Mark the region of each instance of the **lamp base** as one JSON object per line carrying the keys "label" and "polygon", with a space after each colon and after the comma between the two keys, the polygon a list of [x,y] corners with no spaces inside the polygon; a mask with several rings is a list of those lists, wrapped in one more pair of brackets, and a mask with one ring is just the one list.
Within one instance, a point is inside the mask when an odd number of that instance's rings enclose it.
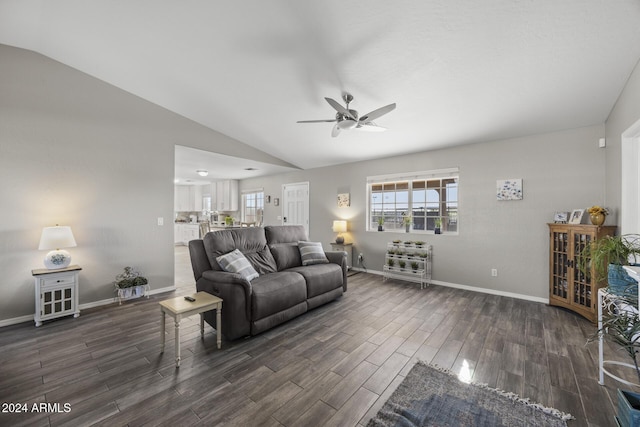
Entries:
{"label": "lamp base", "polygon": [[336,240],[336,244],[344,244],[344,240],[345,241],[343,236],[339,235],[340,236],[337,236]]}
{"label": "lamp base", "polygon": [[47,269],[60,269],[65,268],[69,266],[71,261],[71,257],[68,251],[64,250],[52,250],[45,256],[44,263]]}

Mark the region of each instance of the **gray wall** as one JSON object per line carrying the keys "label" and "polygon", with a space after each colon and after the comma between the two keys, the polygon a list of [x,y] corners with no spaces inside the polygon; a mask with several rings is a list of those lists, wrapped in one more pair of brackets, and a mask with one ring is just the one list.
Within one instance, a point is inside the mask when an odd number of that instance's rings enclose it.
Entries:
{"label": "gray wall", "polygon": [[[554,211],[569,211],[605,202],[605,149],[598,148],[598,139],[604,136],[604,125],[508,140],[489,142],[384,159],[302,171],[242,181],[241,188],[264,187],[267,195],[281,198],[281,185],[288,182],[310,181],[310,239],[323,242],[327,250],[336,236],[331,230],[332,220],[342,218],[349,220],[350,238],[354,243],[356,260],[358,253],[363,252],[367,269],[382,271],[386,242],[398,238],[407,239],[406,233],[366,232],[366,176],[455,167],[460,168],[460,231],[458,236],[409,234],[409,239],[426,241],[434,246],[433,277],[436,281],[484,288],[498,292],[513,293],[537,299],[548,299],[548,222],[552,222]],[[524,201],[496,202],[496,179],[523,178]],[[277,224],[281,209],[272,203],[265,206],[265,224]],[[351,193],[351,208],[337,208],[336,195],[345,192]],[[490,277],[491,268],[498,268],[498,277]],[[348,135],[344,135],[343,143],[348,144]]]}
{"label": "gray wall", "polygon": [[[2,205],[0,214],[0,321],[34,314],[34,286],[30,270],[43,267],[44,252],[37,250],[42,227],[57,224],[72,226],[78,247],[69,249],[74,262],[83,268],[80,277],[80,304],[113,298],[113,278],[127,265],[137,267],[149,278],[152,289],[174,287],[173,222],[174,145],[178,144],[288,166],[283,162],[114,87],[33,52],[0,45],[0,198]],[[157,217],[164,217],[165,226],[157,226]]]}

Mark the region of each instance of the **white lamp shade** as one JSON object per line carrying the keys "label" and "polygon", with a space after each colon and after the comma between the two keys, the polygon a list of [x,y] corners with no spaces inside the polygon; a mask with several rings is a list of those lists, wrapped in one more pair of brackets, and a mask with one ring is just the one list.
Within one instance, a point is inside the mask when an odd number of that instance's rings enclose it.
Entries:
{"label": "white lamp shade", "polygon": [[43,228],[39,246],[39,250],[45,250],[54,249],[46,254],[44,261],[45,266],[49,269],[60,269],[68,267],[71,261],[70,253],[60,248],[73,247],[77,246],[72,232],[70,227],[66,226],[56,226],[54,227],[47,227]]}
{"label": "white lamp shade", "polygon": [[343,220],[334,220],[333,223],[332,230],[335,232],[342,233],[347,231],[347,221]]}
{"label": "white lamp shade", "polygon": [[52,227],[47,227],[43,228],[38,250],[45,250],[58,249],[77,246],[72,232],[70,226],[56,226]]}

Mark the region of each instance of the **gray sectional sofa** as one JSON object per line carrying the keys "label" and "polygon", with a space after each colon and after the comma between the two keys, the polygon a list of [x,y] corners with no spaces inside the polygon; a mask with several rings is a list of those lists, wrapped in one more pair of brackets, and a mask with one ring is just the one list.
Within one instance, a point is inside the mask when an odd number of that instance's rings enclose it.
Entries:
{"label": "gray sectional sofa", "polygon": [[[228,340],[258,334],[341,296],[347,289],[347,273],[346,254],[342,252],[325,252],[328,263],[303,265],[298,245],[298,241],[309,241],[303,226],[265,226],[215,231],[208,233],[201,239],[188,242],[197,291],[204,291],[223,299],[222,320],[222,335]],[[215,259],[236,249],[240,251],[260,276],[249,281],[239,274],[225,271]],[[216,328],[215,310],[204,314],[206,322]]]}

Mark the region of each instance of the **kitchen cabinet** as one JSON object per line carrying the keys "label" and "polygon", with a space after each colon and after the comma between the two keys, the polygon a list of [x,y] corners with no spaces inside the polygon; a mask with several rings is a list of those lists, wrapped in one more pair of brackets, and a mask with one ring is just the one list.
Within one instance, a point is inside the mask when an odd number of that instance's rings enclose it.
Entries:
{"label": "kitchen cabinet", "polygon": [[226,180],[224,181],[219,181],[215,183],[215,199],[212,192],[212,203],[216,208],[217,211],[238,211],[239,187],[237,180]]}
{"label": "kitchen cabinet", "polygon": [[188,245],[189,240],[195,240],[200,238],[200,228],[199,224],[187,223],[174,223],[174,245]]}
{"label": "kitchen cabinet", "polygon": [[202,211],[202,186],[198,185],[194,185],[190,186],[186,185],[176,185],[174,188],[174,210],[177,212],[185,212]]}

